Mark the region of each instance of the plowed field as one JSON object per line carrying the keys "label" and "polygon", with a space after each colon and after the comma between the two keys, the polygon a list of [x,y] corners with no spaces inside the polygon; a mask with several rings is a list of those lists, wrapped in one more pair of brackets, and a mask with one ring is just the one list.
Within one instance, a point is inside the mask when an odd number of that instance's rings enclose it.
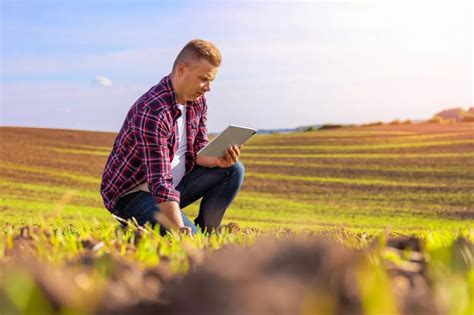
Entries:
{"label": "plowed field", "polygon": [[[223,227],[211,234],[198,233],[192,237],[173,233],[163,236],[148,226],[138,227],[131,224],[124,230],[103,207],[99,192],[101,173],[115,137],[113,133],[17,128],[0,128],[0,314],[25,315],[52,314],[57,315],[142,314],[263,315],[313,314],[324,315],[402,315],[473,314],[474,301],[474,124],[406,125],[339,129],[279,135],[256,135],[243,149],[242,160],[246,168],[244,187],[227,213]],[[183,210],[192,218],[197,213],[198,203]]]}
{"label": "plowed field", "polygon": [[[474,124],[414,124],[352,128],[285,134],[257,135],[244,147],[241,159],[246,167],[246,176],[243,189],[226,215],[225,220],[239,223],[243,226],[264,229],[284,228],[317,230],[323,227],[332,226],[369,230],[389,228],[396,231],[407,232],[435,229],[457,229],[474,224]],[[2,219],[10,222],[27,223],[40,216],[47,221],[59,216],[70,223],[79,218],[114,222],[103,207],[99,192],[101,173],[116,134],[92,132],[2,127],[0,131],[1,156],[0,163],[0,208]],[[193,205],[184,210],[191,217],[197,213],[197,205]]]}

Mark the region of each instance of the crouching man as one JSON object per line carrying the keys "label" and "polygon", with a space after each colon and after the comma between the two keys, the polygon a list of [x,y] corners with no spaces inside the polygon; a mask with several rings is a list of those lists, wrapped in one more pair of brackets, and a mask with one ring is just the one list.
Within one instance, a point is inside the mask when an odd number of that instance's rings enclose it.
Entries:
{"label": "crouching man", "polygon": [[[115,215],[126,220],[134,218],[141,226],[148,222],[153,226],[157,223],[161,224],[163,234],[168,229],[174,229],[186,233],[197,233],[197,226],[206,231],[211,231],[219,227],[225,212],[239,191],[244,177],[244,168],[239,159],[240,149],[235,146],[228,148],[225,156],[220,158],[197,156],[197,152],[208,143],[207,130],[207,108],[205,93],[209,92],[221,61],[221,54],[213,44],[203,40],[191,40],[179,53],[173,65],[171,73],[163,78],[136,101],[129,111],[114,144],[103,173],[101,187],[101,193],[106,208]],[[193,222],[180,210],[202,197],[198,215]]]}

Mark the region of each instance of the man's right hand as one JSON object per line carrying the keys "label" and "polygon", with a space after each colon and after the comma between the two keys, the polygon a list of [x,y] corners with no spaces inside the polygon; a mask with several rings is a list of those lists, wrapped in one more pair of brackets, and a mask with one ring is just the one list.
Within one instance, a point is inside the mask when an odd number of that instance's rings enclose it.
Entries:
{"label": "man's right hand", "polygon": [[240,150],[242,147],[242,145],[240,146],[233,145],[227,149],[224,156],[219,158],[217,158],[216,163],[217,166],[221,168],[227,168],[233,166],[238,161],[240,154]]}
{"label": "man's right hand", "polygon": [[180,229],[185,226],[182,218],[181,211],[177,202],[173,201],[167,201],[159,204],[160,212],[165,216],[160,219],[158,219],[159,223],[163,225],[167,229]]}
{"label": "man's right hand", "polygon": [[192,231],[190,227],[186,226],[182,227],[179,230],[180,233],[185,235],[192,236]]}
{"label": "man's right hand", "polygon": [[182,217],[180,208],[178,203],[174,201],[167,201],[169,202],[164,202],[159,205],[161,211],[157,213],[157,221],[167,229],[170,230],[177,230],[181,234],[192,236],[192,229],[184,224]]}

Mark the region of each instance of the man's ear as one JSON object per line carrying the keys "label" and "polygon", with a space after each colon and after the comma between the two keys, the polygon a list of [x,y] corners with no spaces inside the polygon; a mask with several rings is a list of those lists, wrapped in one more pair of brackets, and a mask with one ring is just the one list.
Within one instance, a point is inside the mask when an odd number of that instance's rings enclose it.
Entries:
{"label": "man's ear", "polygon": [[187,66],[185,65],[187,64],[181,63],[178,65],[177,72],[180,77],[182,77],[183,76]]}

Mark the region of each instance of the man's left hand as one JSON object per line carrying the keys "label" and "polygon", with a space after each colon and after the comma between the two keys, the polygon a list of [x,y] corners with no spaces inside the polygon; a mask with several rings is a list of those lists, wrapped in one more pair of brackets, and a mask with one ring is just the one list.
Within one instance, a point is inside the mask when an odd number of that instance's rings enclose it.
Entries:
{"label": "man's left hand", "polygon": [[233,145],[226,150],[224,157],[218,158],[217,159],[216,167],[217,166],[221,168],[227,168],[233,166],[238,161],[240,154],[240,150],[242,147],[242,145],[240,146]]}

